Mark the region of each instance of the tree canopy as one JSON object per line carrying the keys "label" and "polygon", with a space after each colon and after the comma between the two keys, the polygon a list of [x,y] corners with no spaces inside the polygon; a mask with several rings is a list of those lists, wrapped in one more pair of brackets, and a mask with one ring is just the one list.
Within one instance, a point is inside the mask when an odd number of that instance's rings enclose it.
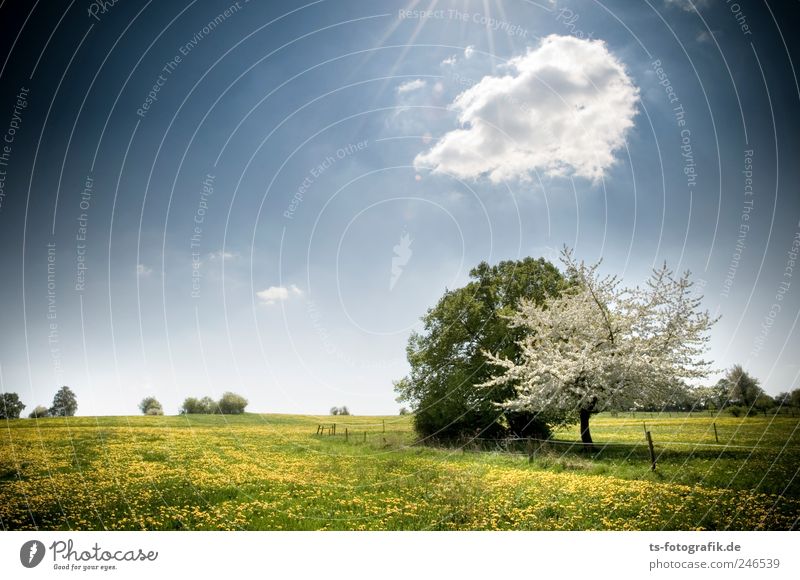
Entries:
{"label": "tree canopy", "polygon": [[225,414],[239,414],[243,413],[248,403],[247,399],[233,392],[225,392],[217,404],[220,413]]}
{"label": "tree canopy", "polygon": [[62,386],[57,392],[53,399],[53,403],[50,409],[49,414],[52,416],[74,416],[78,407],[76,395],[68,386]]}
{"label": "tree canopy", "polygon": [[139,404],[139,408],[142,413],[146,415],[163,415],[163,409],[161,404],[155,397],[149,396],[143,399]]}
{"label": "tree canopy", "polygon": [[0,419],[16,419],[20,417],[20,413],[27,406],[21,402],[17,393],[2,393],[0,396]]}
{"label": "tree canopy", "polygon": [[700,358],[707,345],[707,332],[715,321],[708,312],[700,310],[700,297],[693,296],[688,272],[678,278],[665,265],[654,271],[644,288],[623,288],[616,276],[599,277],[599,263],[589,266],[574,259],[571,252],[565,248],[561,257],[572,285],[558,295],[549,297],[543,303],[528,299],[522,300],[519,309],[510,318],[511,327],[523,333],[517,342],[522,357],[515,359],[498,350],[486,352],[499,372],[484,385],[488,388],[511,387],[514,394],[504,401],[505,409],[534,412],[554,411],[576,415],[580,418],[582,442],[592,444],[588,420],[592,414],[608,408],[663,404],[676,398],[685,379],[701,378],[708,374],[710,363]]}
{"label": "tree canopy", "polygon": [[741,365],[737,364],[728,370],[725,376],[720,380],[719,385],[723,388],[727,390],[727,395],[730,403],[742,405],[749,408],[753,407],[759,398],[765,394],[760,385],[758,380],[745,371]]}
{"label": "tree canopy", "polygon": [[479,435],[490,437],[511,434],[523,435],[546,434],[548,418],[534,412],[500,409],[497,405],[515,394],[512,385],[499,385],[491,389],[481,389],[476,386],[488,380],[494,368],[487,364],[486,352],[493,352],[507,360],[517,361],[522,353],[518,342],[524,331],[510,325],[505,315],[511,315],[524,298],[537,305],[559,294],[567,284],[556,267],[544,259],[525,258],[517,261],[504,261],[492,266],[484,261],[469,272],[471,280],[465,287],[446,291],[440,300],[422,317],[423,329],[410,335],[406,351],[411,370],[409,375],[395,383],[399,402],[408,402],[413,409],[415,430],[422,436],[442,439]]}

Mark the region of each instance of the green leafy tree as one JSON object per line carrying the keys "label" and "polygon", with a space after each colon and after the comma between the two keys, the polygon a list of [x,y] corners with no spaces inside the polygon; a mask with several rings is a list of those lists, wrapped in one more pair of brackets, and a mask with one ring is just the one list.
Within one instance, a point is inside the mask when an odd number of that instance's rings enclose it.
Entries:
{"label": "green leafy tree", "polygon": [[20,417],[20,413],[26,406],[21,402],[17,393],[3,393],[0,397],[0,419],[16,419]]}
{"label": "green leafy tree", "polygon": [[547,423],[559,419],[549,414],[499,409],[498,405],[514,395],[513,384],[489,389],[475,388],[491,377],[494,368],[487,364],[486,352],[498,353],[509,360],[518,360],[521,352],[517,343],[523,331],[510,325],[506,316],[514,313],[521,300],[526,299],[538,304],[560,293],[566,285],[566,281],[554,266],[546,260],[529,257],[518,261],[505,261],[493,266],[483,262],[469,272],[471,280],[465,287],[446,291],[437,304],[422,317],[423,331],[411,333],[406,350],[411,370],[408,376],[394,383],[399,402],[409,403],[414,412],[414,427],[420,436],[444,439],[478,435],[492,437],[514,434],[519,436],[544,435],[548,433]]}
{"label": "green leafy tree", "polygon": [[217,407],[220,413],[225,414],[242,414],[248,403],[247,399],[246,399],[240,395],[230,392],[225,392],[219,401]]}
{"label": "green leafy tree", "polygon": [[194,397],[187,397],[184,401],[180,409],[179,414],[200,414],[200,404],[198,399]]}
{"label": "green leafy tree", "polygon": [[218,402],[213,399],[209,396],[205,396],[200,399],[199,403],[200,413],[209,414],[213,414],[219,412]]}
{"label": "green leafy tree", "polygon": [[163,410],[162,406],[158,400],[151,396],[147,396],[139,403],[139,408],[144,415],[163,415]]}
{"label": "green leafy tree", "polygon": [[742,366],[737,364],[730,368],[722,380],[728,391],[728,397],[732,403],[741,405],[747,407],[748,409],[753,408],[759,397],[764,394],[763,390],[760,386],[758,380],[747,373]]}
{"label": "green leafy tree", "polygon": [[187,397],[184,401],[180,410],[180,414],[212,414],[216,412],[217,408],[217,402],[210,397],[206,396],[200,399],[193,397]]}
{"label": "green leafy tree", "polygon": [[76,397],[73,391],[67,386],[62,386],[57,392],[54,398],[50,411],[50,416],[74,416],[78,406]]}

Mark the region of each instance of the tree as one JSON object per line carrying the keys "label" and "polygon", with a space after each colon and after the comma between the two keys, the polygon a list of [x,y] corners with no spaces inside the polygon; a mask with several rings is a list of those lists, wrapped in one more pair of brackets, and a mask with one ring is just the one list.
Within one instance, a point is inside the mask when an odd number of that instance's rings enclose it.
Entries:
{"label": "tree", "polygon": [[55,396],[49,412],[51,416],[74,416],[78,406],[76,397],[73,391],[67,386],[62,386],[57,392]]}
{"label": "tree", "polygon": [[517,343],[524,331],[520,328],[512,328],[504,315],[512,314],[524,298],[538,304],[560,293],[566,283],[560,272],[549,261],[529,257],[518,261],[503,261],[493,266],[483,262],[469,272],[471,280],[465,287],[446,291],[440,300],[422,317],[423,331],[411,333],[406,350],[411,370],[409,375],[394,383],[398,402],[408,403],[414,412],[414,428],[420,436],[444,439],[473,436],[498,437],[510,434],[522,436],[545,436],[548,432],[547,422],[559,419],[531,412],[498,408],[496,404],[506,400],[514,394],[512,385],[499,385],[491,389],[480,389],[475,386],[490,379],[493,369],[487,362],[485,352],[492,352],[512,361],[520,360],[521,350]]}
{"label": "tree", "polygon": [[139,408],[144,415],[163,415],[163,410],[162,406],[158,400],[151,396],[147,396],[139,403]]}
{"label": "tree", "polygon": [[721,381],[722,385],[727,388],[729,400],[733,403],[742,405],[750,409],[764,392],[760,386],[758,380],[747,373],[742,366],[737,364],[727,371],[726,375]]}
{"label": "tree", "polygon": [[16,419],[20,417],[20,413],[26,406],[21,402],[17,393],[3,393],[0,396],[0,419]]}
{"label": "tree", "polygon": [[200,399],[199,404],[200,412],[206,414],[213,414],[219,412],[218,402],[213,400],[210,396],[205,396]]}
{"label": "tree", "polygon": [[49,409],[45,406],[39,405],[29,414],[29,418],[44,418],[49,416]]}
{"label": "tree", "polygon": [[200,403],[198,399],[194,397],[187,397],[184,401],[180,409],[179,414],[198,414],[202,412],[200,409]]}
{"label": "tree", "polygon": [[708,338],[706,334],[715,321],[707,311],[699,311],[701,298],[692,296],[689,272],[676,278],[666,265],[654,272],[644,288],[622,288],[616,276],[599,277],[599,263],[589,266],[574,259],[571,251],[565,248],[562,254],[567,276],[574,284],[555,297],[551,297],[541,305],[526,299],[510,320],[512,328],[525,330],[518,344],[522,353],[521,360],[516,361],[496,352],[487,353],[500,370],[485,386],[513,386],[515,394],[503,403],[503,407],[511,410],[544,411],[553,409],[578,415],[582,442],[591,448],[590,418],[592,414],[613,407],[630,408],[634,406],[663,405],[675,398],[685,379],[702,378],[708,374],[710,363],[699,358],[706,349]]}
{"label": "tree", "polygon": [[410,413],[407,407],[401,407],[399,411],[399,415],[402,416],[408,415]]}
{"label": "tree", "polygon": [[194,397],[187,397],[184,401],[180,410],[180,414],[213,414],[217,409],[217,403],[210,397],[206,396],[201,399],[198,399]]}
{"label": "tree", "polygon": [[248,402],[245,398],[237,394],[230,392],[225,392],[219,401],[217,407],[220,413],[225,414],[239,414],[243,413],[246,406],[247,406]]}
{"label": "tree", "polygon": [[339,408],[335,406],[329,410],[330,415],[337,416],[339,415]]}

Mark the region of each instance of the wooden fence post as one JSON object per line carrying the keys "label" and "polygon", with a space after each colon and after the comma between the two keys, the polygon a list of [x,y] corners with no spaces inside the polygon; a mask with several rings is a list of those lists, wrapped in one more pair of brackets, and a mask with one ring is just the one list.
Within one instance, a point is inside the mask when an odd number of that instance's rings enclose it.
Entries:
{"label": "wooden fence post", "polygon": [[646,422],[643,421],[643,427],[645,434],[647,433]]}
{"label": "wooden fence post", "polygon": [[367,441],[367,433],[365,430],[364,435],[364,443],[368,442]]}
{"label": "wooden fence post", "polygon": [[345,440],[347,443],[348,439],[348,429],[346,426],[345,431]]}
{"label": "wooden fence post", "polygon": [[656,470],[656,457],[654,451],[652,439],[650,431],[647,431],[646,434],[649,450],[651,461],[651,470],[654,471]]}
{"label": "wooden fence post", "polygon": [[713,425],[715,437],[716,443],[718,444],[719,442],[717,430],[716,424],[714,421]]}

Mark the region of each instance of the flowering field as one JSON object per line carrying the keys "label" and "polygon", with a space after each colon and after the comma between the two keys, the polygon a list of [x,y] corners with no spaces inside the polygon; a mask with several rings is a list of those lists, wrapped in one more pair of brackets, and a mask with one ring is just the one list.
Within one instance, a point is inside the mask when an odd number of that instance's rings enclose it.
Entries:
{"label": "flowering field", "polygon": [[[306,529],[382,530],[477,529],[571,530],[586,529],[797,529],[800,512],[800,435],[797,417],[715,418],[708,416],[597,416],[592,423],[597,452],[591,456],[558,442],[537,449],[533,456],[470,446],[466,449],[438,449],[416,446],[408,417],[323,417],[249,414],[242,416],[120,417],[8,420],[0,437],[0,526],[4,529],[248,529],[271,530]],[[651,473],[648,451],[643,444],[643,420],[654,437],[659,467]],[[336,436],[314,435],[318,424],[337,422]],[[577,427],[558,434],[560,441],[575,440]]]}

